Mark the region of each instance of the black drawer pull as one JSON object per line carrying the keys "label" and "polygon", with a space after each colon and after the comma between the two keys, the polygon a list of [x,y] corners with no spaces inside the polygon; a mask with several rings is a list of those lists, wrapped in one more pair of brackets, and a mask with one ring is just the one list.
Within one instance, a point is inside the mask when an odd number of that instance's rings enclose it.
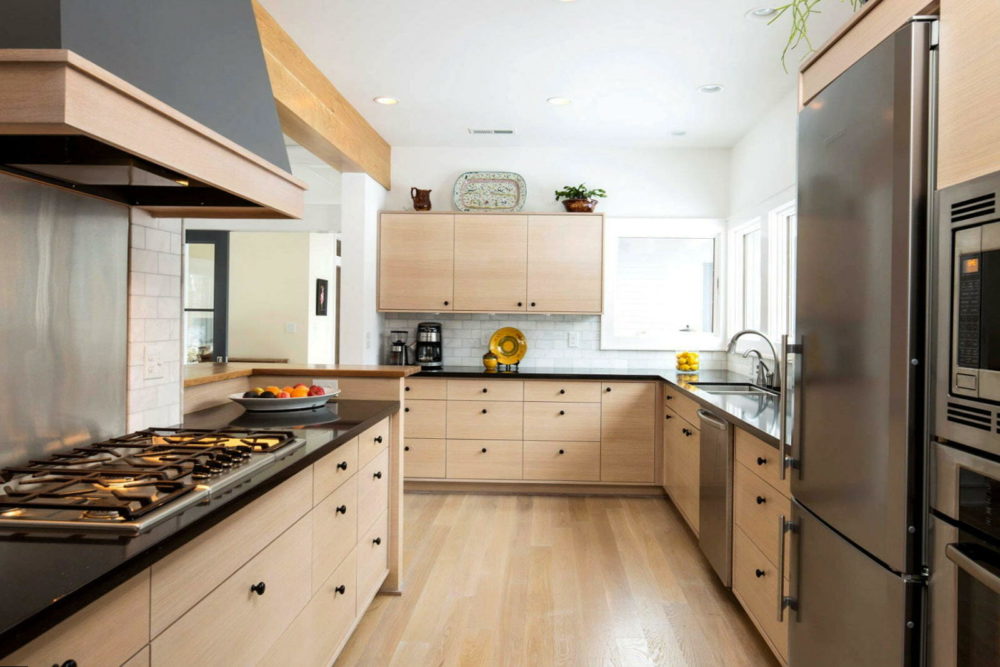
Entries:
{"label": "black drawer pull", "polygon": [[565,411],[564,410],[560,410],[558,414],[561,415],[565,415]]}
{"label": "black drawer pull", "polygon": [[484,408],[484,409],[481,410],[482,415],[483,414],[487,414],[488,410]]}
{"label": "black drawer pull", "polygon": [[410,409],[409,407],[405,407],[404,410],[405,413],[407,413],[411,410]]}
{"label": "black drawer pull", "polygon": [[757,496],[756,498],[756,502],[758,505],[766,503],[766,498],[765,498],[761,496]]}
{"label": "black drawer pull", "polygon": [[611,392],[612,390],[611,386],[610,387],[605,388],[606,393],[607,392]]}
{"label": "black drawer pull", "polygon": [[672,396],[668,394],[664,397],[666,397],[666,400],[673,400],[673,396]]}
{"label": "black drawer pull", "polygon": [[765,571],[758,569],[755,570],[755,575],[758,579],[762,577],[766,574]]}
{"label": "black drawer pull", "polygon": [[561,455],[565,454],[565,450],[563,449],[558,450],[558,452]]}
{"label": "black drawer pull", "polygon": [[486,394],[487,392],[488,394],[488,388],[483,387],[485,388],[482,389],[482,393]]}
{"label": "black drawer pull", "polygon": [[346,593],[346,586],[344,585],[340,585],[336,587],[335,587],[334,591],[338,594],[342,595]]}
{"label": "black drawer pull", "polygon": [[381,435],[374,437],[374,442],[378,444],[381,444],[383,441],[383,439]]}
{"label": "black drawer pull", "polygon": [[377,537],[372,540],[373,544],[377,546],[380,545],[382,541],[380,537]]}
{"label": "black drawer pull", "polygon": [[483,447],[481,450],[482,453],[486,453],[487,452],[487,448]]}
{"label": "black drawer pull", "polygon": [[566,390],[564,389],[560,389],[559,394],[565,394],[566,392]]}
{"label": "black drawer pull", "polygon": [[58,664],[53,664],[52,667],[77,667],[77,662],[73,659],[69,659],[65,661],[60,665]]}
{"label": "black drawer pull", "polygon": [[410,447],[408,446],[404,446],[404,451],[410,451]]}
{"label": "black drawer pull", "polygon": [[447,300],[443,302],[443,305],[448,306],[449,304],[449,300],[448,302]]}
{"label": "black drawer pull", "polygon": [[346,471],[348,467],[348,463],[345,461],[341,461],[343,462],[338,463],[336,467],[340,470],[345,471]]}
{"label": "black drawer pull", "polygon": [[265,582],[261,581],[256,584],[251,586],[250,590],[255,593],[259,596],[261,596],[265,593],[266,587]]}
{"label": "black drawer pull", "polygon": [[767,459],[762,457],[757,457],[756,461],[757,465],[761,466],[767,463]]}
{"label": "black drawer pull", "polygon": [[373,474],[373,478],[377,479],[381,479],[382,477],[382,472],[380,471],[378,471]]}
{"label": "black drawer pull", "polygon": [[410,392],[410,388],[409,386],[405,386],[404,390],[408,392],[409,390]]}
{"label": "black drawer pull", "polygon": [[517,306],[520,307],[524,306],[523,305],[523,302],[517,302]]}
{"label": "black drawer pull", "polygon": [[336,513],[341,514],[346,514],[347,510],[347,506],[345,505],[341,505],[336,508]]}
{"label": "black drawer pull", "polygon": [[537,306],[536,305],[536,302],[530,302],[530,306],[533,307]]}
{"label": "black drawer pull", "polygon": [[665,416],[665,420],[669,420],[672,419],[672,415],[666,414]]}

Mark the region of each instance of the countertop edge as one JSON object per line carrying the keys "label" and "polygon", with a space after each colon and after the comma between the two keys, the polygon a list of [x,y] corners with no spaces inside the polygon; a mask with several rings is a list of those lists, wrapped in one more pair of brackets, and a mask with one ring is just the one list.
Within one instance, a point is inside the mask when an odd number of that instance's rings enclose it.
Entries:
{"label": "countertop edge", "polygon": [[231,379],[256,375],[287,376],[340,377],[365,378],[404,378],[418,373],[421,369],[416,366],[400,366],[396,367],[374,366],[366,369],[361,367],[337,368],[313,368],[305,366],[284,366],[276,367],[254,366],[221,371],[214,373],[184,379],[183,384],[184,388],[206,385]]}
{"label": "countertop edge", "polygon": [[244,493],[220,506],[216,510],[114,568],[100,575],[89,583],[57,600],[47,607],[0,633],[0,660],[21,648],[90,604],[235,513],[359,435],[382,420],[399,412],[400,404],[394,401],[383,401],[386,405],[344,433],[307,455],[289,464]]}

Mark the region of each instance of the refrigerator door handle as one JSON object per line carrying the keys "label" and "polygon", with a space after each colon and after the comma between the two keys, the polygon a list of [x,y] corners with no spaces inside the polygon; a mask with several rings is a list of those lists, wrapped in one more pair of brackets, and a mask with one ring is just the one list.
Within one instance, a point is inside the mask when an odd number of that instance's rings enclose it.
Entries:
{"label": "refrigerator door handle", "polygon": [[948,544],[945,548],[945,555],[950,560],[960,569],[1000,596],[1000,578],[981,565],[971,556],[965,552],[962,544],[958,543]]}
{"label": "refrigerator door handle", "polygon": [[[802,393],[804,357],[804,338],[800,338],[798,343],[790,344],[783,340],[783,359],[786,366],[784,370],[785,386],[782,394],[783,398],[789,384],[793,385],[791,395],[794,417],[791,432],[790,445],[788,449],[789,454],[784,457],[784,465],[781,469],[783,480],[785,468],[794,468],[797,472],[798,478],[801,479],[801,465],[802,427],[804,419],[804,407],[802,397]],[[787,366],[788,354],[797,355],[794,371],[794,382],[790,384]],[[787,432],[787,405],[781,411],[781,416],[783,431]]]}
{"label": "refrigerator door handle", "polygon": [[785,545],[785,533],[789,532],[794,533],[795,524],[787,520],[784,514],[779,516],[779,525],[778,536],[779,544],[777,570],[778,585],[777,592],[777,619],[779,623],[784,622],[784,612],[785,608],[796,609],[796,604],[794,598],[785,595],[784,584],[784,574],[786,554]]}
{"label": "refrigerator door handle", "polygon": [[779,397],[779,447],[781,454],[781,463],[779,469],[780,480],[784,481],[786,477],[786,471],[789,460],[787,453],[787,406],[788,376],[788,334],[783,334],[781,338],[779,368],[779,376],[782,380]]}

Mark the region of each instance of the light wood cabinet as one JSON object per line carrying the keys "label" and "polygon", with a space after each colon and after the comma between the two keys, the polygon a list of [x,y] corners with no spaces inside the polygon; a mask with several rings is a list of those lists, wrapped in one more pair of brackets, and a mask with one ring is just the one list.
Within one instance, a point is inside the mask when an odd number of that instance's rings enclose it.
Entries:
{"label": "light wood cabinet", "polygon": [[536,380],[524,383],[524,401],[529,402],[562,402],[585,403],[601,403],[601,383],[593,381]]}
{"label": "light wood cabinet", "polygon": [[415,400],[431,400],[436,399],[443,400],[447,398],[447,390],[446,383],[435,379],[410,377],[405,379],[404,384],[404,397],[406,401]]}
{"label": "light wood cabinet", "polygon": [[528,312],[601,313],[603,304],[603,218],[599,216],[555,216],[533,215],[528,218],[528,247],[527,270]]}
{"label": "light wood cabinet", "polygon": [[601,405],[594,403],[575,403],[533,402],[524,404],[524,440],[587,441],[599,442],[601,438]]}
{"label": "light wood cabinet", "polygon": [[354,438],[349,442],[342,445],[334,452],[324,457],[314,465],[313,494],[313,506],[318,505],[322,500],[352,477],[358,470],[358,439]]}
{"label": "light wood cabinet", "polygon": [[444,478],[446,474],[446,439],[423,439],[406,437],[404,451],[404,475],[409,478]]}
{"label": "light wood cabinet", "polygon": [[462,311],[527,311],[528,217],[521,215],[482,215],[470,216],[456,215],[454,233],[454,309]]}
{"label": "light wood cabinet", "polygon": [[517,380],[459,380],[452,379],[446,380],[448,401],[480,401],[484,400],[522,402],[524,393],[524,383]]}
{"label": "light wood cabinet", "polygon": [[357,615],[362,615],[369,602],[370,598],[376,593],[384,580],[387,572],[387,564],[388,526],[387,513],[383,512],[372,524],[365,534],[359,540],[357,548],[357,588],[358,592],[357,609]]}
{"label": "light wood cabinet", "polygon": [[612,482],[653,482],[655,478],[654,460],[655,414],[656,388],[653,382],[615,382],[602,384],[601,423],[601,480]]}
{"label": "light wood cabinet", "polygon": [[363,432],[358,438],[359,455],[358,460],[359,466],[364,466],[387,448],[389,443],[389,423],[387,419],[382,421]]}
{"label": "light wood cabinet", "polygon": [[667,408],[665,414],[669,419],[665,419],[664,432],[664,464],[665,486],[675,506],[695,534],[699,534],[700,508],[700,431],[676,413]]}
{"label": "light wood cabinet", "polygon": [[389,477],[388,460],[388,451],[384,450],[359,472],[358,479],[358,533],[362,534],[369,529],[372,523],[380,514],[384,513],[388,500],[388,483]]}
{"label": "light wood cabinet", "polygon": [[782,456],[777,449],[742,429],[736,429],[734,435],[734,455],[737,461],[752,471],[762,479],[787,497],[791,497],[790,482],[790,477],[785,474],[785,479],[781,479]]}
{"label": "light wood cabinet", "polygon": [[521,440],[523,436],[523,403],[511,402],[467,401],[447,401],[447,438],[452,439],[478,439]]}
{"label": "light wood cabinet", "polygon": [[533,441],[525,440],[523,444],[523,480],[570,481],[598,481],[600,477],[600,442],[542,441]]}
{"label": "light wood cabinet", "polygon": [[312,584],[314,593],[353,548],[357,540],[359,511],[357,481],[357,475],[352,475],[351,479],[336,490],[310,512],[313,532],[312,555]]}
{"label": "light wood cabinet", "polygon": [[755,545],[752,540],[737,526],[733,532],[733,592],[782,663],[787,664],[788,642],[788,613],[782,621],[778,622],[778,592],[779,582],[776,567]]}
{"label": "light wood cabinet", "polygon": [[454,479],[479,479],[516,480],[522,478],[522,440],[456,440],[448,439],[447,444],[447,477]]}
{"label": "light wood cabinet", "polygon": [[452,310],[454,279],[454,216],[450,214],[387,214],[381,214],[379,233],[378,306],[382,310],[418,310],[438,312]]}
{"label": "light wood cabinet", "polygon": [[447,402],[443,400],[416,400],[406,401],[405,412],[405,426],[406,434],[415,438],[444,438],[446,434],[446,418]]}
{"label": "light wood cabinet", "polygon": [[[771,562],[777,564],[779,559],[778,554],[781,543],[777,537],[782,533],[786,555],[790,546],[790,534],[782,531],[782,519],[791,519],[791,500],[740,463],[734,465],[733,520]],[[784,565],[786,579],[790,566],[790,559],[786,557]]]}

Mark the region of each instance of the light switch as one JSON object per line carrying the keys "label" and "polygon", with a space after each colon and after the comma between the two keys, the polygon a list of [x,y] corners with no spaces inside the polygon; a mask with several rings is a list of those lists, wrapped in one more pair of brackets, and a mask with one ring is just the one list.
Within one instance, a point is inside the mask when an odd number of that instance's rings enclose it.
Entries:
{"label": "light switch", "polygon": [[580,332],[568,332],[568,339],[567,344],[569,348],[579,348],[580,344]]}
{"label": "light switch", "polygon": [[165,369],[162,357],[157,346],[153,345],[146,345],[144,352],[144,371],[143,376],[145,380],[158,380],[165,378]]}
{"label": "light switch", "polygon": [[297,324],[294,322],[286,322],[285,329],[286,333],[293,334],[297,332]]}

